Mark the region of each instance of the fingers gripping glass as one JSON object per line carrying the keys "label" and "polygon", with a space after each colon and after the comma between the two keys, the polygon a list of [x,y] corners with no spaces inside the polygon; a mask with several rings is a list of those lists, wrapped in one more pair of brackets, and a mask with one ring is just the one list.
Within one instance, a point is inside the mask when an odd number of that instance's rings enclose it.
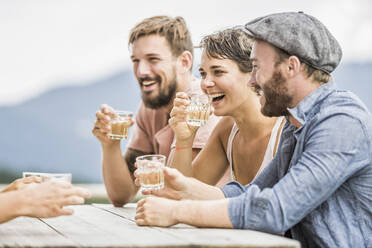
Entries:
{"label": "fingers gripping glass", "polygon": [[139,172],[139,176],[141,184],[141,190],[158,190],[164,188],[164,181],[163,168],[165,165],[166,157],[162,155],[143,155],[145,156],[140,156],[136,158],[136,162],[138,167]]}
{"label": "fingers gripping glass", "polygon": [[189,96],[190,98],[191,103],[190,104],[187,108],[187,113],[186,120],[187,124],[191,126],[195,126],[199,127],[205,125],[208,120],[210,113],[211,103],[211,99],[208,95],[204,94],[200,95],[193,95]]}
{"label": "fingers gripping glass", "polygon": [[127,139],[130,126],[131,126],[131,120],[133,116],[132,112],[128,111],[123,111],[117,110],[116,112],[115,110],[116,116],[117,117],[112,118],[110,122],[111,128],[111,134],[110,132],[109,136],[111,139],[116,140]]}

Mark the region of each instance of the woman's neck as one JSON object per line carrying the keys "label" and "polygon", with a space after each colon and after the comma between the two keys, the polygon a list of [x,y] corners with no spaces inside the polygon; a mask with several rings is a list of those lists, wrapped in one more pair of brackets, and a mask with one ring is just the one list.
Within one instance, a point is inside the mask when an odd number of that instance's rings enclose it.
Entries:
{"label": "woman's neck", "polygon": [[266,117],[262,114],[260,109],[261,107],[246,100],[241,106],[237,108],[231,116],[233,117],[236,124],[239,129],[239,131],[243,137],[249,139],[256,138],[266,134],[271,131],[275,124],[277,118]]}

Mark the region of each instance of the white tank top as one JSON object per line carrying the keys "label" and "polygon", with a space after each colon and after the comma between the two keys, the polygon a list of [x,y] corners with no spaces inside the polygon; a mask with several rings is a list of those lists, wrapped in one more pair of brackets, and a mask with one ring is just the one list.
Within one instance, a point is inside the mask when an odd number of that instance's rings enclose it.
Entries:
{"label": "white tank top", "polygon": [[[268,144],[265,153],[264,158],[261,164],[260,168],[255,177],[259,174],[268,163],[273,159],[274,155],[275,145],[279,143],[280,139],[280,135],[277,134],[279,133],[280,134],[281,130],[279,130],[282,122],[284,119],[284,117],[279,117],[276,122],[272,130]],[[227,157],[229,164],[231,179],[232,180],[236,180],[236,179],[233,168],[232,151],[232,146],[233,140],[239,130],[235,122],[231,130],[228,141],[227,146]]]}

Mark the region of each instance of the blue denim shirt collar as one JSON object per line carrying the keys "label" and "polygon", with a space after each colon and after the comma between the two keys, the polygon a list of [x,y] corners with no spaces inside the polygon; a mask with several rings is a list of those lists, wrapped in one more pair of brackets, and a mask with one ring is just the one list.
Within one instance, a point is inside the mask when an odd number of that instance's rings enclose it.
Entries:
{"label": "blue denim shirt collar", "polygon": [[[318,113],[319,108],[318,110],[320,104],[323,100],[325,98],[336,89],[336,86],[334,82],[329,82],[320,86],[300,102],[296,107],[292,108],[288,108],[288,112],[299,122],[303,125],[317,113]],[[288,118],[287,116],[287,121],[289,121]]]}

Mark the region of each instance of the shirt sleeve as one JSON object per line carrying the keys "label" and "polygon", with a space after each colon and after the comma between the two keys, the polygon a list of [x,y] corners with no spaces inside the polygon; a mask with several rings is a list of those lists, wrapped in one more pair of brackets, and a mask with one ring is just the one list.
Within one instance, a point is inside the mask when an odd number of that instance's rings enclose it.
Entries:
{"label": "shirt sleeve", "polygon": [[272,187],[263,187],[253,184],[246,188],[244,193],[234,197],[229,199],[229,205],[228,210],[230,219],[234,227],[240,229],[244,228],[279,234],[287,230],[296,224],[318,206],[327,199],[352,175],[370,163],[368,155],[369,143],[362,125],[359,121],[345,114],[337,114],[313,123],[307,132],[302,153],[296,164],[291,167],[286,175]]}
{"label": "shirt sleeve", "polygon": [[[238,182],[236,181],[231,181],[221,188],[221,189],[224,194],[226,198],[230,198],[238,196],[242,194],[246,191],[246,188]],[[249,186],[248,184],[247,186]]]}
{"label": "shirt sleeve", "polygon": [[252,184],[256,185],[260,188],[264,188],[271,187],[279,180],[277,180],[278,176],[277,174],[278,170],[277,167],[278,157],[274,157],[274,158],[263,170],[254,180],[254,181],[249,184],[244,186],[239,183],[240,182],[234,181],[233,181],[227,184],[223,187],[220,189],[224,192],[225,197],[230,198],[238,196],[245,192]]}
{"label": "shirt sleeve", "polygon": [[150,123],[149,117],[146,113],[143,103],[141,103],[141,104],[138,111],[136,115],[136,122],[133,128],[131,137],[128,143],[128,144],[127,148],[131,148],[132,149],[141,151],[145,153],[152,153],[154,149],[152,145],[152,143],[146,130],[146,124]]}

